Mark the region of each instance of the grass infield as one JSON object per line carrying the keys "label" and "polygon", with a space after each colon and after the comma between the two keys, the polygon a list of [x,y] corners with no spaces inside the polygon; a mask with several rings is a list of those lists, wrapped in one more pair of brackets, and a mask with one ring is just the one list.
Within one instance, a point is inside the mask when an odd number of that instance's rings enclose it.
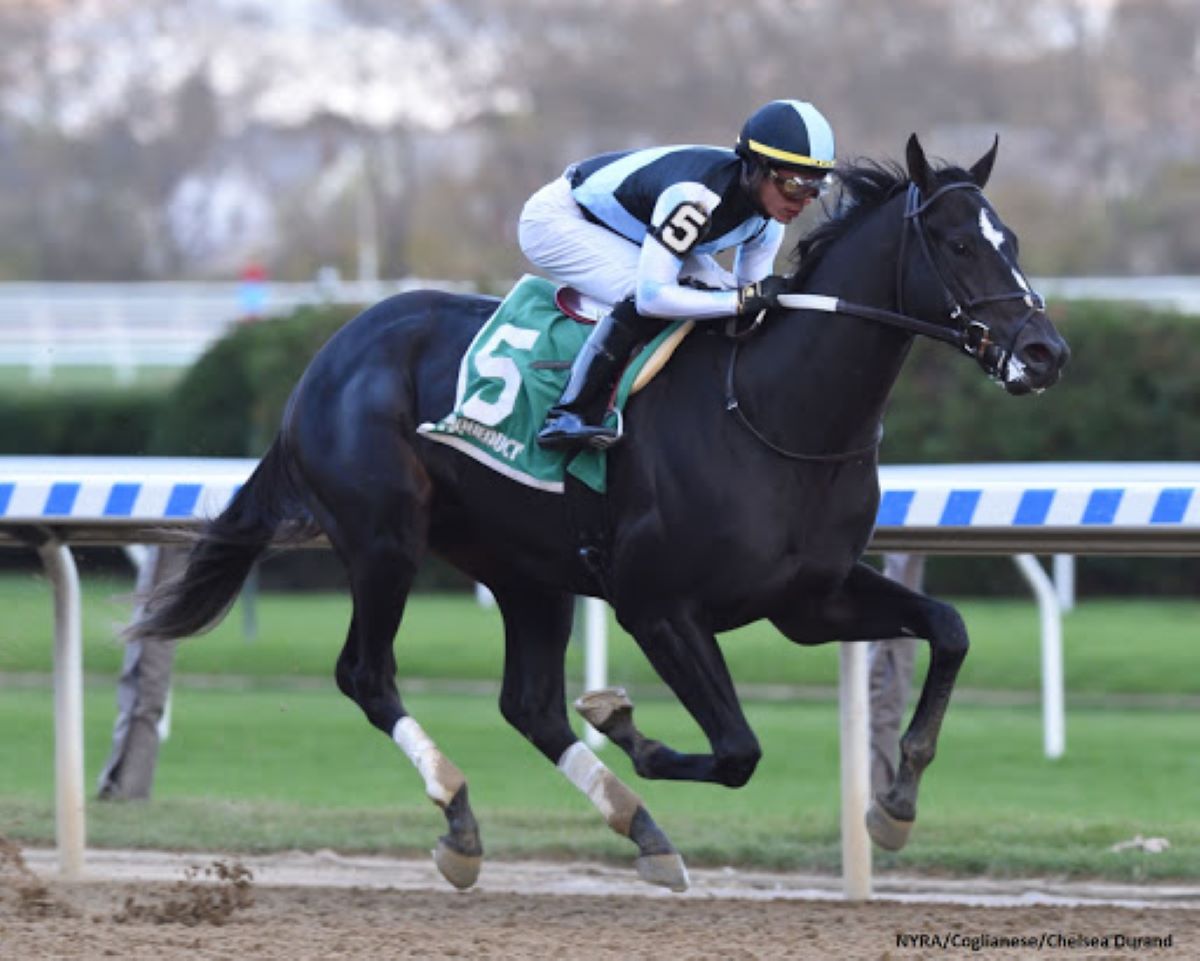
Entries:
{"label": "grass infield", "polygon": [[[1055,763],[1042,758],[1036,614],[1030,601],[963,602],[974,644],[934,762],[925,779],[917,828],[905,853],[874,856],[879,869],[956,873],[1084,875],[1120,879],[1200,877],[1200,754],[1194,720],[1200,662],[1200,602],[1088,601],[1066,620],[1067,755]],[[350,610],[341,596],[266,596],[258,602],[258,638],[244,639],[240,610],[210,636],[185,643],[179,654],[171,740],[164,746],[152,804],[89,804],[89,844],[248,851],[294,848],[417,854],[428,850],[444,826],[408,762],[334,687],[330,674]],[[766,755],[752,782],[742,790],[639,780],[619,751],[606,747],[601,757],[638,792],[690,863],[836,871],[840,856],[835,648],[798,650],[766,628],[753,627],[723,640]],[[500,718],[496,704],[501,648],[499,616],[463,597],[415,597],[398,645],[402,690],[411,711],[468,777],[487,852],[493,856],[571,856],[629,861],[633,848],[611,834],[585,799]],[[37,576],[0,577],[5,616],[0,632],[0,833],[24,843],[52,843],[54,831],[49,587]],[[120,651],[113,630],[128,616],[127,581],[85,581],[86,752],[89,793],[108,748]],[[631,688],[642,729],[682,750],[704,750],[703,738],[681,708],[663,692],[630,640],[615,630],[611,641],[610,678]],[[1164,854],[1109,849],[1137,835],[1169,839]],[[578,694],[582,651],[572,643],[568,692]]]}
{"label": "grass infield", "polygon": [[[1200,599],[1120,600],[1085,600],[1064,620],[1065,676],[1068,696],[1094,699],[1108,695],[1148,696],[1184,700],[1200,697]],[[257,636],[248,640],[243,630],[244,610],[241,602],[214,632],[181,645],[177,669],[179,674],[232,675],[264,683],[280,678],[329,680],[349,622],[350,602],[343,594],[263,594],[256,603]],[[423,594],[412,597],[396,645],[401,677],[495,681],[501,676],[503,645],[500,615],[461,594]],[[991,599],[958,601],[973,642],[960,677],[960,688],[1033,694],[1040,690],[1039,622],[1032,599]],[[795,685],[831,688],[837,685],[837,645],[803,649],[788,642],[763,621],[722,637],[722,645],[738,685]],[[50,586],[40,574],[0,575],[0,605],[6,613],[0,626],[0,673],[48,673],[52,667],[52,614]],[[116,631],[129,618],[132,578],[85,578],[83,583],[84,667],[86,672],[114,677],[123,655]],[[609,672],[613,684],[652,684],[658,681],[640,651],[610,617]],[[568,653],[568,674],[575,679],[582,675],[582,645],[573,641]]]}
{"label": "grass infield", "polygon": [[[1069,714],[1066,758],[1051,763],[1041,756],[1040,712],[1035,708],[958,705],[948,715],[938,758],[926,776],[918,825],[905,853],[874,856],[880,869],[955,873],[1083,875],[1123,879],[1200,878],[1200,817],[1195,792],[1200,770],[1194,727],[1168,711],[1079,709]],[[445,828],[440,814],[425,798],[419,777],[398,750],[333,689],[271,688],[223,690],[180,683],[174,695],[172,734],[162,750],[154,800],[148,804],[89,804],[89,844],[244,852],[297,848],[404,854],[425,852]],[[840,860],[837,707],[833,701],[753,702],[746,709],[766,752],[756,775],[744,789],[639,780],[622,754],[608,745],[600,756],[635,789],[690,863],[836,871]],[[405,698],[410,710],[466,774],[487,850],[492,856],[566,856],[629,860],[633,848],[610,833],[586,799],[500,718],[493,695],[425,692]],[[54,827],[52,698],[42,689],[8,689],[0,700],[1,833],[24,843],[52,843]],[[647,732],[685,750],[703,750],[703,740],[677,703],[636,694],[638,720]],[[86,753],[89,788],[108,750],[112,687],[92,683],[87,688]],[[1109,849],[1137,835],[1167,838],[1172,846],[1162,854]]]}

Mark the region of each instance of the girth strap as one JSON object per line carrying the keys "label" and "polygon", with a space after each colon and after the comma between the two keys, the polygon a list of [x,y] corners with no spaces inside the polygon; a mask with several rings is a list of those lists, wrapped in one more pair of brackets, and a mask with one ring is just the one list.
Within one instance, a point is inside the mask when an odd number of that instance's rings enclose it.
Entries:
{"label": "girth strap", "polygon": [[597,595],[612,603],[611,577],[611,522],[607,494],[596,491],[580,480],[570,470],[564,473],[564,495],[568,518],[575,546],[576,559]]}

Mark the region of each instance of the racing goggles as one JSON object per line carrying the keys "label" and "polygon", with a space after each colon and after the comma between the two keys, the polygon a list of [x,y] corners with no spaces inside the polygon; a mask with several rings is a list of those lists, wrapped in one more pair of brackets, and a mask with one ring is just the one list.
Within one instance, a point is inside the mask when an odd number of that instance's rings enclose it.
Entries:
{"label": "racing goggles", "polygon": [[792,202],[808,201],[815,199],[827,190],[831,182],[831,175],[827,173],[798,173],[786,176],[773,168],[768,168],[769,176],[783,197]]}

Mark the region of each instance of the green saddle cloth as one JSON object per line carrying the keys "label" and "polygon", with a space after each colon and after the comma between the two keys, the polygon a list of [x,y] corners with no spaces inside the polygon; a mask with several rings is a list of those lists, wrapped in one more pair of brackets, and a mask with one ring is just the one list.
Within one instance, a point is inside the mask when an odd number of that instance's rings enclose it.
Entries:
{"label": "green saddle cloth", "polygon": [[[603,450],[545,450],[535,442],[549,408],[558,400],[569,376],[571,364],[592,329],[562,313],[555,304],[556,285],[545,279],[528,274],[519,281],[474,338],[461,362],[453,410],[437,422],[419,425],[418,432],[434,441],[445,443],[515,481],[541,490],[562,493],[566,471],[599,493],[606,489],[606,460]],[[621,378],[613,406],[622,411],[639,370],[677,324],[671,324],[636,356]]]}

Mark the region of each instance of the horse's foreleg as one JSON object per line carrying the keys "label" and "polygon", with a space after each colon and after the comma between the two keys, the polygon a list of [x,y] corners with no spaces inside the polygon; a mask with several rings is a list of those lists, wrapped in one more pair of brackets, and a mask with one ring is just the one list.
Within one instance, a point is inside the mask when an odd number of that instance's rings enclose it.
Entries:
{"label": "horse's foreleg", "polygon": [[[634,706],[625,689],[620,687],[589,691],[577,699],[574,705],[576,712],[594,728],[623,750],[631,759],[638,774],[649,779],[660,775],[664,760],[669,758],[678,766],[682,756],[656,740],[648,738],[637,728],[633,718]],[[693,759],[692,766],[697,766]]]}
{"label": "horse's foreleg", "polygon": [[686,890],[689,878],[681,857],[647,811],[641,799],[576,738],[569,725],[565,707],[564,660],[573,618],[573,600],[567,595],[518,586],[492,586],[505,621],[506,655],[500,706],[505,719],[560,769],[564,776],[591,801],[614,832],[633,841],[638,848],[637,871],[642,880],[678,891]]}
{"label": "horse's foreleg", "polygon": [[900,744],[900,758],[895,779],[885,792],[878,793],[866,817],[870,836],[884,849],[899,850],[906,843],[915,818],[920,778],[935,756],[940,731],[960,667],[969,647],[968,635],[961,617],[952,606],[911,590],[860,562],[836,593],[819,603],[803,602],[793,611],[778,614],[771,619],[784,634],[801,644],[817,644],[832,640],[855,641],[908,635],[927,639],[930,646],[930,662],[918,703]]}
{"label": "horse's foreleg", "polygon": [[627,625],[654,668],[703,730],[713,748],[711,754],[683,754],[641,734],[632,721],[633,706],[622,690],[591,692],[579,699],[575,707],[593,725],[629,755],[639,776],[647,778],[714,782],[730,787],[740,787],[748,781],[762,755],[759,744],[743,713],[721,651],[712,633],[701,629],[691,618],[682,614],[672,617],[653,617]]}

